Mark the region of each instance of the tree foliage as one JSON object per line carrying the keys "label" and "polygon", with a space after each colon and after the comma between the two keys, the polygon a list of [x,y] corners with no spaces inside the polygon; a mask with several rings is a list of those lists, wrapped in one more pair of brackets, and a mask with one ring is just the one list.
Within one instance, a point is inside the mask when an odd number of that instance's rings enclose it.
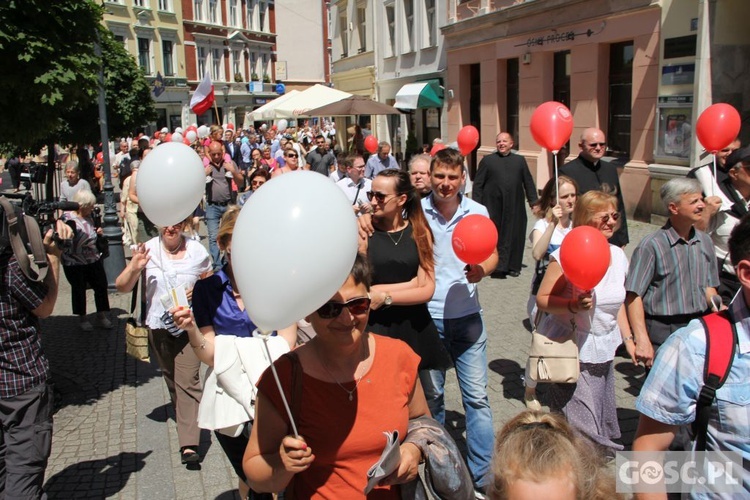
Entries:
{"label": "tree foliage", "polygon": [[[4,110],[7,118],[0,122],[0,140],[17,148],[34,150],[51,140],[75,142],[98,141],[98,72],[103,60],[110,123],[115,134],[130,130],[154,117],[154,109],[145,80],[135,61],[101,24],[103,8],[92,0],[5,0],[0,3],[0,52],[3,62],[3,76],[0,80],[0,109]],[[98,33],[101,40],[103,56],[98,58],[94,52]]]}

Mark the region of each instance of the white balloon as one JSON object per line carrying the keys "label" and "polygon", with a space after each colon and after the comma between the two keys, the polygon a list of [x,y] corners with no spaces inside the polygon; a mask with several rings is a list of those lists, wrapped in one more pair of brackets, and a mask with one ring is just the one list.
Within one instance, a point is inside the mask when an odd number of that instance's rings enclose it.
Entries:
{"label": "white balloon", "polygon": [[181,133],[183,133],[183,129],[181,127],[177,127],[174,132],[177,133],[183,134]]}
{"label": "white balloon", "polygon": [[249,317],[262,331],[267,332],[286,327],[310,314],[331,298],[347,279],[356,255],[358,242],[357,223],[349,201],[341,190],[325,176],[309,171],[298,171],[272,179],[250,197],[239,214],[232,239],[232,268]]}
{"label": "white balloon", "polygon": [[197,135],[196,131],[192,130],[190,130],[185,134],[185,138],[187,138],[191,143],[196,141],[195,140],[197,139]]}
{"label": "white balloon", "polygon": [[172,142],[178,143],[182,143],[183,141],[183,137],[181,133],[175,132],[172,136],[171,138]]}
{"label": "white balloon", "polygon": [[285,119],[280,119],[277,125],[277,128],[278,132],[283,133],[288,127],[288,121]]}
{"label": "white balloon", "polygon": [[197,129],[198,135],[198,137],[202,139],[207,137],[209,135],[210,129],[204,125],[202,125]]}
{"label": "white balloon", "polygon": [[190,147],[180,142],[162,143],[152,150],[140,165],[136,180],[136,188],[140,206],[151,221],[158,226],[167,226],[179,223],[192,213],[200,202],[205,190],[205,173],[203,163],[199,155]]}

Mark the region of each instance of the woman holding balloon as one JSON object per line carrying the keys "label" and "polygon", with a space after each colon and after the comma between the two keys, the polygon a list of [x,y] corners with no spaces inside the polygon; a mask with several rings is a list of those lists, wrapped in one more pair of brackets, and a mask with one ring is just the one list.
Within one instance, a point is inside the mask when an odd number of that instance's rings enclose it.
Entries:
{"label": "woman holding balloon", "polygon": [[624,284],[628,265],[627,257],[620,248],[606,243],[617,227],[619,216],[616,197],[600,191],[589,191],[579,198],[573,214],[574,229],[564,238],[561,248],[552,252],[549,265],[537,295],[537,303],[540,310],[549,313],[538,326],[538,332],[550,338],[567,337],[573,330],[579,350],[580,375],[577,382],[569,384],[552,384],[549,393],[551,411],[563,412],[570,424],[598,444],[612,451],[622,449],[622,445],[612,441],[621,437],[616,411],[613,364],[616,348],[624,342],[630,357],[634,356],[635,347],[624,308],[625,292]]}
{"label": "woman holding balloon", "polygon": [[[530,321],[534,322],[538,321],[537,317],[536,296],[550,262],[550,255],[561,246],[563,239],[572,229],[572,217],[577,197],[577,184],[570,177],[560,176],[557,181],[550,179],[542,190],[539,205],[539,211],[542,216],[534,225],[529,237],[532,245],[532,256],[535,262],[535,271],[531,286],[531,291],[527,307]],[[541,407],[535,393],[536,382],[526,372],[525,383],[526,388],[524,400],[528,409],[540,411]]]}

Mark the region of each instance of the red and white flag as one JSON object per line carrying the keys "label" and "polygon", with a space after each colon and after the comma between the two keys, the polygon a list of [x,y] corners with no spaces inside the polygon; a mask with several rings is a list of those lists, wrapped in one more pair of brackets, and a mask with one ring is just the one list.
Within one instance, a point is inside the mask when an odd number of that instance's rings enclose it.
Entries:
{"label": "red and white flag", "polygon": [[197,115],[201,115],[207,111],[213,104],[215,100],[214,89],[208,70],[195,91],[190,103],[191,110]]}

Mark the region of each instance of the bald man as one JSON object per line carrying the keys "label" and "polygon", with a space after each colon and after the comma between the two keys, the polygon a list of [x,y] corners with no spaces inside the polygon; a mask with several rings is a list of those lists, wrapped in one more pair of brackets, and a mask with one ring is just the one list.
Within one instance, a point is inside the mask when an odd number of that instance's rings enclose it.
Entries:
{"label": "bald man", "polygon": [[581,135],[579,144],[580,152],[579,157],[560,168],[559,174],[573,178],[577,182],[579,189],[579,195],[589,191],[605,189],[614,190],[618,201],[618,210],[620,214],[621,225],[608,242],[620,247],[625,246],[629,241],[624,203],[617,170],[615,166],[601,159],[606,151],[606,140],[604,132],[595,128],[587,128]]}
{"label": "bald man", "polygon": [[527,163],[523,156],[512,153],[513,137],[508,133],[501,133],[496,136],[496,152],[486,156],[480,161],[473,185],[472,199],[485,206],[497,228],[499,236],[497,246],[499,262],[491,277],[502,279],[519,276],[521,271],[527,225],[527,217],[524,202],[524,196],[531,207],[538,199],[536,188]]}

